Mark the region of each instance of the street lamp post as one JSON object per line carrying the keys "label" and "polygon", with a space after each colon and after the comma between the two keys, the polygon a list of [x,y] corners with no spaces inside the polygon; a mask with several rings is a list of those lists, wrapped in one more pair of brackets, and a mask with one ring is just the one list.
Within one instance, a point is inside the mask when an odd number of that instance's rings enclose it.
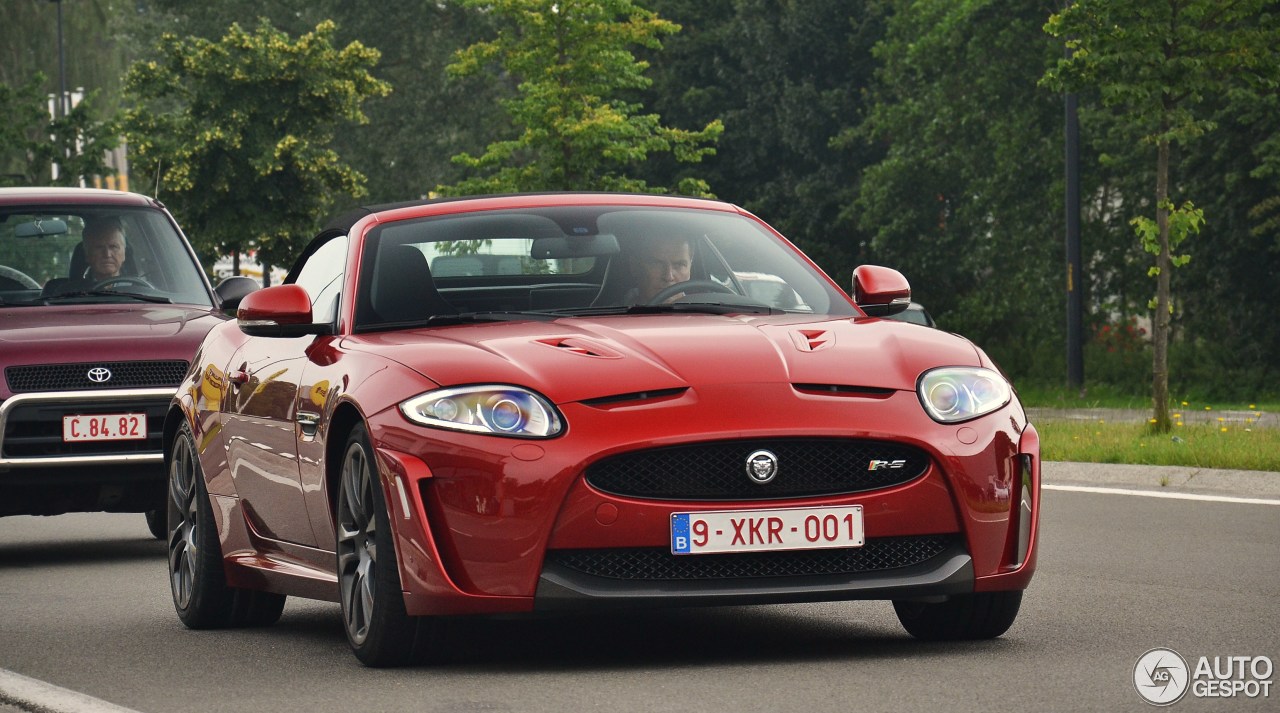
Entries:
{"label": "street lamp post", "polygon": [[69,112],[66,72],[65,53],[63,35],[63,11],[62,0],[49,0],[57,5],[57,38],[59,57],[60,88],[58,106],[59,115],[65,117]]}

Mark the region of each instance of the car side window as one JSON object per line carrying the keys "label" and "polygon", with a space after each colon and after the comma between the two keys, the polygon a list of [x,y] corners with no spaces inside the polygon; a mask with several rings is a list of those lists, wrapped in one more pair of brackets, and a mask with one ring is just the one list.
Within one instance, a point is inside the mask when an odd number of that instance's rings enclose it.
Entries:
{"label": "car side window", "polygon": [[312,301],[313,320],[317,323],[331,322],[336,319],[338,303],[343,281],[348,243],[348,236],[340,235],[328,241],[313,252],[299,270],[295,283],[306,290]]}

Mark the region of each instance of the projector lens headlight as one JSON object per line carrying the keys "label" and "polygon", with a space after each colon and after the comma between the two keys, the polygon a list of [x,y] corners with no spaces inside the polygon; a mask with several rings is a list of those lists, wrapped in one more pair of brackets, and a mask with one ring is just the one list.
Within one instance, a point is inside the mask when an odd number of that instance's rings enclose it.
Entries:
{"label": "projector lens headlight", "polygon": [[400,403],[400,411],[412,422],[426,426],[467,432],[530,438],[544,438],[558,435],[563,429],[563,422],[556,410],[545,398],[526,389],[504,385],[481,385],[444,389],[425,393]]}
{"label": "projector lens headlight", "polygon": [[928,371],[918,380],[917,391],[921,402],[925,409],[934,420],[944,423],[955,423],[973,419],[997,410],[1009,403],[1012,397],[1012,390],[1008,382],[998,373],[988,369],[965,367],[947,367]]}

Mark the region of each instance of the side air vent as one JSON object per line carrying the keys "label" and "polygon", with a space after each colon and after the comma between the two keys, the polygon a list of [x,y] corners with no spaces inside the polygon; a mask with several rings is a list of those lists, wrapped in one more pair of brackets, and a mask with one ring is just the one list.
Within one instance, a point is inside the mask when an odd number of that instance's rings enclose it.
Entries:
{"label": "side air vent", "polygon": [[671,399],[681,396],[687,391],[687,386],[674,388],[636,392],[609,396],[585,400],[580,403],[588,406],[600,408],[617,405],[630,404],[647,401],[654,401]]}
{"label": "side air vent", "polygon": [[797,391],[804,393],[823,395],[848,396],[871,398],[886,398],[894,394],[896,390],[887,388],[832,384],[793,384],[793,388]]}

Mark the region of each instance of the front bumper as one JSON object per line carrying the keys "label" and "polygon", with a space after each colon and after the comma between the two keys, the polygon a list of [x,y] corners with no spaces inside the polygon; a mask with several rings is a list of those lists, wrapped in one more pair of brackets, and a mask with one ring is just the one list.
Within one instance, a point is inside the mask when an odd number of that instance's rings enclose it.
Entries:
{"label": "front bumper", "polygon": [[[1039,500],[1039,444],[1016,402],[998,412],[965,424],[939,425],[924,415],[913,392],[900,392],[886,398],[798,397],[787,385],[763,385],[774,393],[741,389],[680,396],[661,402],[599,408],[580,404],[561,405],[571,431],[557,439],[529,442],[411,428],[393,411],[370,418],[392,515],[407,606],[413,614],[515,611],[643,604],[698,604],[936,597],[970,592],[1026,588],[1034,569]],[[754,438],[813,438],[894,441],[929,453],[925,472],[911,481],[873,490],[780,499],[669,500],[618,495],[590,487],[584,474],[592,464],[615,455],[646,449]],[[851,505],[863,506],[868,544],[902,538],[941,537],[947,547],[922,559],[876,567],[801,573],[727,573],[722,576],[694,577],[603,572],[566,564],[568,554],[643,551],[646,557],[670,557],[670,517],[673,512]],[[685,555],[684,562],[740,555]],[[792,404],[771,412],[760,410],[759,403]],[[717,404],[713,420],[701,404]]]}
{"label": "front bumper", "polygon": [[[166,410],[175,393],[173,388],[132,389],[54,392],[17,394],[0,403],[0,507],[0,515],[25,514],[54,514],[73,511],[143,511],[164,504],[164,475],[162,444],[162,428]],[[64,415],[87,415],[125,412],[146,413],[147,439],[72,443],[63,442],[62,421]]]}

